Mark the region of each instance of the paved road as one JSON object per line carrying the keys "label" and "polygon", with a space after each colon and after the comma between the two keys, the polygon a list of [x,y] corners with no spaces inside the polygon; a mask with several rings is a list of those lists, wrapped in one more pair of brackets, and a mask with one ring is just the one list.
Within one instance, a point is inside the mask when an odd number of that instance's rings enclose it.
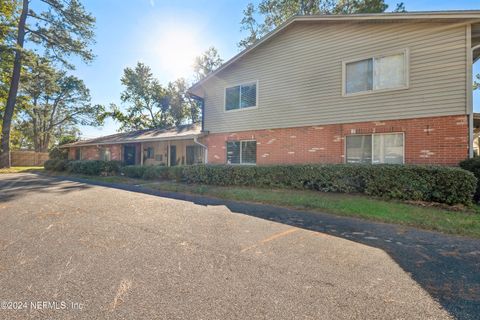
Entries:
{"label": "paved road", "polygon": [[[334,233],[333,225],[320,221],[332,216],[307,214],[275,208],[228,203],[224,205],[203,205],[198,201],[186,201],[28,174],[0,175],[0,301],[27,302],[27,305],[11,305],[25,310],[0,310],[1,319],[276,319],[449,319],[449,315],[408,273],[383,250],[315,231],[306,230],[306,225],[313,226],[306,217],[315,217],[316,225],[320,225]],[[272,211],[283,213],[286,224],[256,217]],[[352,228],[356,228],[359,221],[352,219]],[[277,219],[272,213],[266,218]],[[248,211],[249,215],[236,212]]]}

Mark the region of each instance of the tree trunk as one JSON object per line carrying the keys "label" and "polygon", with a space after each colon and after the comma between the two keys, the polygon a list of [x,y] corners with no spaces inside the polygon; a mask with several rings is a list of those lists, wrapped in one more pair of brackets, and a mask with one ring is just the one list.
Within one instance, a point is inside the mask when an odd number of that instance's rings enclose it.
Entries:
{"label": "tree trunk", "polygon": [[18,25],[17,42],[17,46],[15,50],[15,57],[8,97],[4,113],[2,128],[2,133],[0,149],[0,168],[10,167],[10,136],[11,124],[13,116],[20,79],[21,68],[22,66],[22,52],[24,44],[25,34],[25,26],[28,10],[29,0],[23,0],[23,6]]}

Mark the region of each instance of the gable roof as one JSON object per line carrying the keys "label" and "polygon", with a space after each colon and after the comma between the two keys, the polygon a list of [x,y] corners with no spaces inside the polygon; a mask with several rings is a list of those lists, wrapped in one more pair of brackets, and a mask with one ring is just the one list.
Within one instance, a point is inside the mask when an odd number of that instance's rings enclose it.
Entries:
{"label": "gable roof", "polygon": [[276,35],[290,25],[296,22],[303,21],[317,22],[340,21],[401,21],[430,20],[473,20],[480,21],[480,10],[460,10],[456,11],[424,11],[401,13],[378,13],[368,14],[328,15],[296,15],[291,17],[275,29],[267,34],[252,45],[239,53],[223,64],[218,68],[209,74],[203,79],[191,86],[187,91],[193,94],[194,90],[226,68],[237,61],[244,56]]}
{"label": "gable roof", "polygon": [[190,124],[188,125],[182,125],[174,128],[162,129],[154,129],[142,130],[116,134],[85,140],[78,141],[60,146],[61,148],[74,147],[99,145],[116,144],[143,142],[166,141],[171,140],[192,139],[201,135],[201,126],[198,124]]}

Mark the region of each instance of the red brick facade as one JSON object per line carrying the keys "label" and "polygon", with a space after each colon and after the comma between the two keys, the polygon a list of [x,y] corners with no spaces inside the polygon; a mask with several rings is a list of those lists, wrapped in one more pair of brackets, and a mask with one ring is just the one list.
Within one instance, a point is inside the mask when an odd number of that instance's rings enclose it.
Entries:
{"label": "red brick facade", "polygon": [[[115,160],[120,161],[122,160],[122,145],[118,144],[119,145],[107,145],[97,146],[89,146],[81,147],[81,160],[100,160],[100,147],[109,148],[111,155],[111,160]],[[76,148],[69,148],[68,159],[74,160],[76,157]]]}
{"label": "red brick facade", "polygon": [[305,127],[247,131],[231,133],[222,133],[210,134],[202,140],[208,145],[208,162],[212,164],[222,164],[226,162],[226,141],[235,140],[257,140],[257,164],[320,163],[344,163],[345,151],[344,141],[346,135],[397,132],[403,132],[405,138],[404,143],[405,163],[412,164],[431,164],[456,165],[468,156],[468,119],[466,115],[457,116],[449,116],[400,120],[324,125]]}

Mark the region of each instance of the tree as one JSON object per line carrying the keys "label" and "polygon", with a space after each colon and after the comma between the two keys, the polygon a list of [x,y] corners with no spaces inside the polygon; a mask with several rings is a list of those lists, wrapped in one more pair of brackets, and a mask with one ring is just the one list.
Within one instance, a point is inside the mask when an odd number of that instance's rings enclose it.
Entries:
{"label": "tree", "polygon": [[104,107],[97,105],[92,105],[90,101],[90,94],[83,81],[73,76],[67,75],[66,71],[55,69],[47,58],[37,57],[22,78],[21,94],[23,107],[20,116],[21,121],[19,125],[25,137],[29,137],[35,150],[39,152],[45,152],[54,144],[58,143],[59,139],[66,135],[71,135],[78,132],[77,125],[101,125],[102,121],[100,115],[104,113]]}
{"label": "tree", "polygon": [[127,131],[160,128],[165,128],[182,124],[188,122],[197,122],[200,117],[200,107],[198,102],[192,99],[187,93],[189,85],[185,79],[181,78],[171,82],[165,87],[160,84],[158,80],[154,78],[150,68],[144,64],[139,62],[134,69],[130,68],[125,68],[121,81],[125,88],[121,95],[121,100],[125,107],[125,111],[122,111],[117,105],[112,104],[109,111],[104,113],[103,118],[110,117],[117,121],[121,124],[119,131]]}
{"label": "tree", "polygon": [[168,100],[165,89],[160,84],[153,76],[150,68],[144,64],[139,62],[134,69],[126,67],[120,82],[126,87],[121,96],[122,103],[127,104],[126,113],[123,113],[120,108],[112,104],[111,111],[106,114],[121,123],[120,131],[125,131],[146,129],[153,128],[164,128],[171,124],[168,112]]}
{"label": "tree", "polygon": [[9,91],[3,117],[0,157],[0,167],[9,167],[10,137],[11,124],[15,108],[21,73],[23,63],[24,47],[26,41],[43,48],[46,54],[53,59],[73,69],[66,59],[73,54],[79,56],[86,62],[93,60],[93,55],[89,47],[93,40],[94,35],[93,30],[95,20],[93,16],[86,12],[79,0],[38,0],[44,11],[36,12],[30,7],[31,0],[22,0],[20,14],[15,27],[16,31],[16,44],[9,49],[14,51],[14,59],[9,86]]}
{"label": "tree", "polygon": [[[241,48],[247,48],[291,17],[295,15],[338,14],[371,13],[383,12],[389,7],[383,0],[261,0],[257,6],[251,3],[247,5],[247,7],[244,11],[244,16],[241,21],[241,30],[248,33],[246,37],[237,44]],[[257,22],[257,18],[262,18],[261,22]]]}
{"label": "tree", "polygon": [[202,55],[196,57],[194,63],[194,76],[197,81],[199,81],[204,78],[210,73],[219,67],[223,62],[216,48],[212,46],[205,51]]}
{"label": "tree", "polygon": [[399,2],[401,3],[397,3],[396,8],[393,12],[400,13],[406,13],[407,11],[405,6],[403,2]]}

